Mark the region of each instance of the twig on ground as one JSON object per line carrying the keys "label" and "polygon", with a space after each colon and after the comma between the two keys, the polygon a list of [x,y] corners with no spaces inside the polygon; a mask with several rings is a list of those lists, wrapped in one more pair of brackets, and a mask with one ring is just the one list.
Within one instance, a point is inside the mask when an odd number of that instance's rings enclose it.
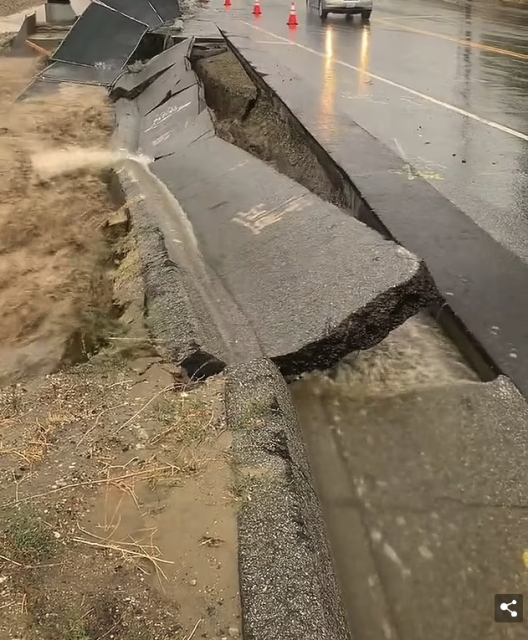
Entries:
{"label": "twig on ground", "polygon": [[167,386],[152,397],[129,419],[114,431],[114,436],[130,424],[136,418],[158,397],[164,393],[174,388],[174,384],[172,384]]}
{"label": "twig on ground", "polygon": [[192,640],[193,637],[197,630],[199,625],[203,622],[203,619],[199,619],[195,625],[193,629],[189,635],[184,639],[187,640]]}
{"label": "twig on ground", "polygon": [[[168,581],[168,578],[161,568],[160,563],[172,565],[175,563],[174,562],[163,559],[145,551],[138,551],[131,549],[123,548],[122,543],[112,543],[104,544],[75,537],[72,541],[94,547],[123,553],[123,554],[150,561],[157,571]],[[136,547],[142,549],[142,547],[135,544]]]}
{"label": "twig on ground", "polygon": [[94,431],[97,427],[102,416],[106,413],[113,410],[121,408],[127,405],[127,403],[122,403],[122,404],[104,409],[97,415],[94,425],[86,432],[82,436],[76,446],[77,449],[88,435]]}
{"label": "twig on ground", "polygon": [[110,634],[118,625],[122,623],[122,619],[120,619],[107,631],[98,637],[97,640],[101,640]]}
{"label": "twig on ground", "polygon": [[22,567],[23,565],[5,556],[1,555],[0,556],[0,560],[3,560],[11,563],[19,567]]}
{"label": "twig on ground", "polygon": [[[170,470],[173,472],[178,468],[174,465],[167,464],[161,467],[134,472],[113,478],[109,478],[85,481],[76,483],[72,483],[55,489],[19,499],[19,502],[26,502],[44,497],[69,489],[73,489],[85,486],[91,486],[115,482],[124,481],[135,478],[139,476],[146,476],[147,480],[150,473],[151,477]],[[11,501],[6,503],[6,507],[14,503],[13,502]]]}
{"label": "twig on ground", "polygon": [[[161,550],[153,543],[153,537],[157,531],[156,527],[142,530],[150,533],[148,544],[144,544],[140,541],[135,540],[129,534],[130,542],[124,541],[110,541],[109,537],[103,538],[89,531],[84,529],[77,522],[77,528],[86,535],[101,541],[99,544],[104,543],[117,547],[121,551],[135,555],[139,553],[139,557],[143,557],[151,561],[155,569],[162,588],[163,584],[160,577],[161,575],[168,583],[168,578],[157,562],[164,562],[170,564],[174,564],[169,561],[165,561],[161,559]],[[112,533],[115,533],[118,527],[118,524],[114,529]],[[135,549],[122,548],[124,547],[134,547]],[[90,544],[86,540],[85,544]]]}
{"label": "twig on ground", "polygon": [[114,383],[107,386],[106,389],[110,389],[115,387],[127,384],[134,382],[131,378],[130,380],[119,381]]}
{"label": "twig on ground", "polygon": [[154,445],[158,443],[165,437],[174,431],[180,425],[182,421],[181,420],[177,422],[177,423],[160,433],[156,434],[150,438],[148,442],[150,445]]}
{"label": "twig on ground", "polygon": [[15,561],[8,557],[0,555],[0,559],[10,563],[18,567],[26,569],[31,569],[44,568],[60,566],[63,564],[61,563],[44,564],[32,565],[25,565]]}

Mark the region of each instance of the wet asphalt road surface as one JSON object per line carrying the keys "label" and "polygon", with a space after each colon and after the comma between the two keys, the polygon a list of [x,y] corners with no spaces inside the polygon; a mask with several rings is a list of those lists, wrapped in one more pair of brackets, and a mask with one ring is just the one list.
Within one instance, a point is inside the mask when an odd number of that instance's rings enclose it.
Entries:
{"label": "wet asphalt road surface", "polygon": [[252,17],[252,0],[233,0],[233,7],[227,13],[217,0],[211,3],[210,11],[236,21],[251,39],[268,45],[270,55],[287,62],[287,66],[304,80],[320,88],[322,121],[333,110],[345,111],[352,119],[410,164],[409,179],[413,180],[418,173],[495,239],[528,263],[528,112],[525,106],[528,93],[528,10],[500,6],[496,3],[469,2],[462,6],[435,0],[375,1],[371,24],[363,25],[358,16],[349,22],[342,16],[330,15],[325,23],[303,1],[297,5],[299,25],[294,31],[286,25],[289,9],[288,0],[262,0],[263,15],[258,19]]}

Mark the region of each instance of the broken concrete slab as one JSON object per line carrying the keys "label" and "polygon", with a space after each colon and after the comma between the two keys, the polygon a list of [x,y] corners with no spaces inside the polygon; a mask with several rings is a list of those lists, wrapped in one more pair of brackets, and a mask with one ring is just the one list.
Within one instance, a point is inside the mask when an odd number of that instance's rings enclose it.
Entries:
{"label": "broken concrete slab", "polygon": [[135,0],[131,2],[128,0],[104,0],[105,5],[126,16],[128,16],[146,25],[151,29],[154,29],[162,24],[162,20],[152,6],[149,0]]}
{"label": "broken concrete slab", "polygon": [[53,60],[68,63],[72,63],[109,69],[122,69],[139,44],[148,27],[100,4],[92,3],[74,25],[53,56]]}
{"label": "broken concrete slab", "polygon": [[40,75],[42,78],[53,81],[67,82],[79,84],[84,84],[108,86],[114,81],[119,71],[115,69],[111,69],[60,62],[53,62],[44,69]]}
{"label": "broken concrete slab", "polygon": [[62,24],[69,25],[74,23],[77,18],[77,15],[69,2],[47,0],[45,4],[45,13],[46,23],[53,25]]}
{"label": "broken concrete slab", "polygon": [[32,57],[36,54],[27,46],[26,41],[36,32],[37,24],[37,19],[36,12],[33,13],[25,16],[16,35],[9,44],[7,51],[3,52],[2,55],[13,57]]}
{"label": "broken concrete slab", "polygon": [[118,211],[112,214],[107,220],[104,225],[107,235],[113,240],[124,237],[129,232],[130,226],[130,218],[128,210],[126,208],[121,207]]}
{"label": "broken concrete slab", "polygon": [[207,108],[197,116],[194,123],[181,130],[176,137],[172,132],[167,132],[153,141],[155,142],[150,149],[150,154],[147,154],[148,147],[139,146],[139,150],[151,157],[160,158],[176,152],[179,145],[191,144],[195,141],[205,136],[214,137],[214,124],[211,115]]}
{"label": "broken concrete slab", "polygon": [[149,157],[158,158],[175,152],[179,143],[179,133],[195,122],[200,110],[201,103],[199,86],[196,84],[173,97],[156,109],[150,112],[143,120],[139,140],[140,149]]}
{"label": "broken concrete slab", "polygon": [[181,17],[181,12],[179,4],[179,0],[149,0],[153,7],[160,17],[163,23],[171,22],[177,18]]}
{"label": "broken concrete slab", "polygon": [[233,447],[241,505],[238,518],[240,586],[243,609],[243,637],[253,640],[349,640],[349,635],[333,568],[319,503],[315,493],[298,423],[287,388],[278,370],[266,359],[227,368],[225,397],[227,426],[233,434]]}
{"label": "broken concrete slab", "polygon": [[17,96],[16,100],[25,100],[37,96],[45,96],[53,94],[61,90],[61,88],[68,86],[69,83],[45,79],[41,77],[35,77],[32,81],[19,96]]}
{"label": "broken concrete slab", "polygon": [[146,116],[154,109],[162,104],[171,97],[197,84],[197,79],[191,67],[191,63],[187,56],[187,52],[188,48],[182,47],[177,51],[178,56],[173,65],[152,82],[148,87],[141,92],[137,98],[138,109],[142,116]]}
{"label": "broken concrete slab", "polygon": [[[209,276],[225,294],[216,300],[217,307],[234,302],[240,321],[249,328],[263,355],[272,359],[285,375],[293,375],[312,369],[329,367],[348,352],[369,347],[385,337],[389,331],[436,298],[436,290],[424,265],[408,252],[312,194],[306,189],[244,151],[216,137],[207,135],[178,146],[178,153],[158,160],[151,165],[152,172],[166,185],[183,211],[194,234],[197,250],[210,272]],[[233,353],[224,353],[223,358],[232,363]]]}
{"label": "broken concrete slab", "polygon": [[526,511],[528,503],[526,451],[528,447],[528,405],[509,379],[499,378],[490,383],[462,382],[422,389],[390,397],[377,396],[359,403],[338,385],[318,385],[316,394],[301,382],[292,385],[292,394],[302,425],[327,526],[353,634],[361,637],[366,628],[372,640],[417,640],[430,637],[439,640],[480,640],[484,638],[524,638],[524,627],[512,625],[504,636],[493,622],[495,593],[522,593],[525,585]]}
{"label": "broken concrete slab", "polygon": [[150,60],[141,70],[136,72],[128,71],[122,74],[117,80],[111,90],[110,95],[111,99],[116,100],[123,98],[131,100],[135,99],[152,82],[163,73],[184,57],[188,57],[193,40],[187,39],[167,49]]}

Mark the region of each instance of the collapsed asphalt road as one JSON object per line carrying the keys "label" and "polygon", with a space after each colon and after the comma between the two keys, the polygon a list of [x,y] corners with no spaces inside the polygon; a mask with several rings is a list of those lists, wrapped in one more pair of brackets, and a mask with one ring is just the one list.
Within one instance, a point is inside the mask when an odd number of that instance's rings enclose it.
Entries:
{"label": "collapsed asphalt road", "polygon": [[[246,610],[245,633],[252,638],[289,638],[346,637],[329,563],[317,504],[286,388],[273,367],[260,356],[271,356],[288,373],[328,365],[347,349],[366,348],[435,296],[423,264],[266,165],[214,135],[211,120],[188,65],[172,62],[150,86],[126,88],[117,105],[120,139],[157,157],[150,172],[135,174],[136,182],[123,179],[144,261],[148,314],[175,358],[183,358],[176,345],[183,335],[191,348],[200,343],[230,361],[262,358],[227,370],[233,410],[227,419],[250,472],[252,508],[241,517],[242,596]],[[518,592],[523,590],[523,531],[526,403],[510,382],[502,378],[486,385],[472,377],[430,381],[422,390],[402,390],[374,400],[367,393],[353,399],[353,385],[329,391],[305,378],[291,387],[303,424],[353,632],[359,638],[483,638],[490,631],[492,609],[487,606],[498,587]],[[349,119],[347,128],[333,129],[332,95],[323,93],[323,110],[317,98],[305,104],[301,115],[321,116],[312,131],[335,153],[341,141],[350,146],[356,168],[354,180],[367,177],[382,192],[384,174],[375,172],[373,156],[363,155],[364,133]],[[394,208],[412,204],[410,191],[398,190],[404,178],[410,184],[424,180],[409,163],[387,165],[392,172],[384,198]],[[288,65],[297,50],[236,37],[231,39],[259,70],[277,59],[273,50],[284,49]],[[272,64],[266,79],[276,90],[279,82],[294,87],[285,97],[296,97],[291,68]],[[304,97],[317,95],[318,82],[299,67]],[[318,352],[300,360],[290,357],[315,344]],[[261,560],[280,557],[279,571]],[[439,199],[425,213],[443,211]],[[506,549],[507,562],[498,558],[497,549]],[[457,591],[452,576],[460,577],[463,587]],[[263,538],[252,552],[255,533]],[[338,344],[341,352],[327,351]]]}
{"label": "collapsed asphalt road", "polygon": [[[325,25],[304,6],[299,7],[300,25],[295,31],[288,30],[284,8],[278,1],[268,1],[258,22],[251,14],[251,7],[235,5],[228,13],[212,2],[208,14],[234,41],[244,55],[288,105],[349,176],[375,213],[376,220],[402,245],[425,260],[443,296],[471,334],[484,348],[500,371],[510,376],[523,392],[528,392],[528,329],[524,320],[524,299],[528,284],[528,269],[524,252],[528,231],[522,217],[524,172],[521,161],[528,137],[516,112],[516,103],[506,102],[514,92],[507,86],[509,74],[515,72],[517,92],[523,91],[523,45],[514,41],[511,50],[503,49],[496,35],[489,45],[467,39],[461,43],[448,16],[463,18],[458,9],[434,2],[415,3],[388,16],[381,4],[369,27],[331,16]],[[468,76],[468,52],[480,62]],[[482,83],[485,59],[494,81]],[[485,31],[481,14],[466,20]],[[424,27],[423,21],[438,25],[437,35]],[[397,25],[402,11],[409,12],[402,28]],[[361,203],[355,203],[353,213],[362,219]],[[476,97],[468,103],[468,86]]]}
{"label": "collapsed asphalt road", "polygon": [[[142,73],[136,74],[136,86],[124,77],[114,88],[112,94],[122,96],[117,103],[118,125],[129,150],[141,152],[155,159],[146,172],[134,165],[133,174],[145,197],[145,206],[162,229],[169,258],[183,268],[180,279],[189,278],[184,290],[196,314],[187,336],[183,336],[181,328],[186,306],[172,318],[173,329],[158,337],[170,346],[174,358],[184,366],[196,360],[196,351],[209,353],[217,362],[236,363],[264,356],[273,360],[284,375],[297,375],[317,368],[326,369],[351,351],[371,347],[417,311],[439,299],[425,266],[404,249],[387,240],[255,157],[217,136],[196,77],[186,59],[193,40],[184,41],[151,60]],[[172,64],[157,78],[156,74],[166,58]],[[150,305],[154,309],[159,285],[155,285]]]}

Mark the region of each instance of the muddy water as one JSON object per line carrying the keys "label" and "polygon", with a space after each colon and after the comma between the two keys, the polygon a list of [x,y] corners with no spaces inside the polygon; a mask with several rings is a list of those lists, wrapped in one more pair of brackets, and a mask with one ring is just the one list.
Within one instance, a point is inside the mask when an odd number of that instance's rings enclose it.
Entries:
{"label": "muddy water", "polygon": [[98,148],[69,147],[71,148],[49,150],[33,154],[31,157],[32,165],[37,176],[43,179],[49,179],[61,174],[67,174],[90,168],[121,168],[126,161],[131,161],[146,167],[154,160],[142,154],[134,154],[124,149],[113,150]]}
{"label": "muddy water", "polygon": [[346,356],[333,370],[324,373],[318,372],[310,374],[290,386],[296,397],[309,396],[318,397],[324,389],[325,394],[340,396],[357,401],[367,398],[384,397],[391,396],[421,388],[448,384],[462,380],[478,380],[477,376],[464,361],[456,348],[444,335],[436,324],[427,315],[419,315],[412,318],[392,332],[387,338],[374,348]]}
{"label": "muddy water", "polygon": [[[311,374],[291,384],[290,388],[300,421],[316,488],[320,500],[343,602],[353,636],[373,640],[384,640],[395,637],[388,622],[392,615],[385,596],[387,574],[372,551],[367,532],[377,518],[383,518],[384,505],[374,501],[371,493],[364,494],[365,478],[377,487],[377,482],[390,484],[392,478],[385,469],[386,460],[392,460],[397,468],[410,469],[421,463],[419,455],[415,458],[407,448],[411,432],[425,427],[424,419],[431,420],[430,397],[432,393],[441,409],[448,387],[461,381],[478,382],[477,376],[464,362],[454,347],[428,317],[419,316],[411,319],[394,331],[379,345],[367,351],[347,356],[330,372]],[[417,415],[422,405],[424,409],[423,416]],[[405,409],[411,406],[415,407],[411,414]],[[455,415],[452,428],[457,428]]]}

